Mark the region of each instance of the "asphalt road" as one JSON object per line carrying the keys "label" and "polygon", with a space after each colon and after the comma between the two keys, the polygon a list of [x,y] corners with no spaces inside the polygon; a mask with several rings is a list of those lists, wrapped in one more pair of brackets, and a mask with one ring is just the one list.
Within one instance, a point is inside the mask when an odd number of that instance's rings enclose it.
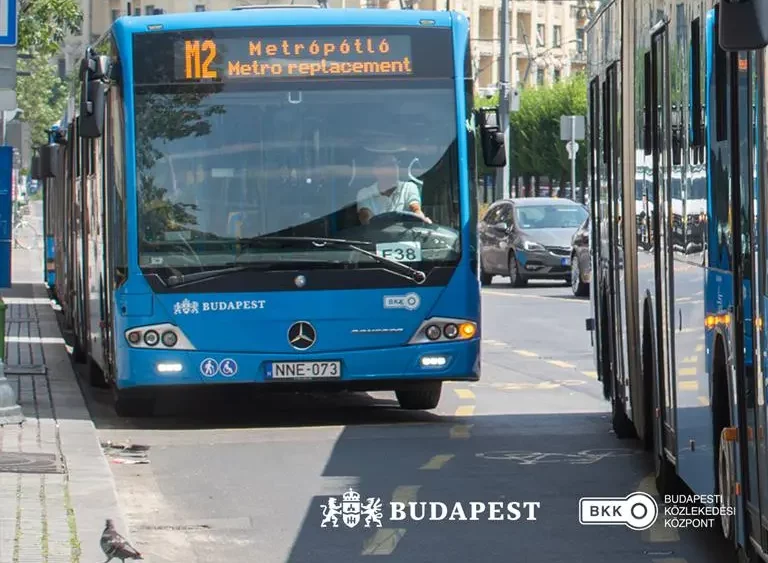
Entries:
{"label": "asphalt road", "polygon": [[[577,517],[580,496],[622,496],[640,490],[654,494],[651,460],[632,442],[619,442],[611,432],[606,404],[594,371],[589,335],[583,327],[590,308],[587,300],[573,297],[564,284],[537,284],[512,290],[499,276],[483,295],[483,375],[478,384],[447,384],[438,410],[426,413],[399,411],[392,394],[278,397],[223,394],[206,398],[190,396],[164,404],[164,416],[153,419],[117,419],[105,391],[88,390],[88,402],[103,441],[146,445],[146,464],[120,464],[121,451],[109,451],[121,501],[136,544],[148,562],[265,563],[352,563],[376,554],[396,563],[475,562],[728,563],[732,555],[713,532],[665,529],[661,523],[641,533],[622,526],[581,526]],[[366,497],[403,501],[478,502],[540,502],[531,521],[526,510],[518,521],[390,521],[387,509],[380,528],[321,527],[323,503],[352,487]]]}

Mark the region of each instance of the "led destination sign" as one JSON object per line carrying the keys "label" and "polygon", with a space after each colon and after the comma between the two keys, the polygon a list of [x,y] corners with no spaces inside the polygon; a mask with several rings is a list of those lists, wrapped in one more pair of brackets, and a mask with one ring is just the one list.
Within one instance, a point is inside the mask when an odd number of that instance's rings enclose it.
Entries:
{"label": "led destination sign", "polygon": [[174,42],[175,82],[231,81],[240,79],[263,80],[286,78],[323,78],[391,76],[410,76],[414,73],[411,46],[411,37],[407,35],[359,35],[288,38],[272,37],[262,38],[255,35],[251,37],[225,38],[184,38]]}

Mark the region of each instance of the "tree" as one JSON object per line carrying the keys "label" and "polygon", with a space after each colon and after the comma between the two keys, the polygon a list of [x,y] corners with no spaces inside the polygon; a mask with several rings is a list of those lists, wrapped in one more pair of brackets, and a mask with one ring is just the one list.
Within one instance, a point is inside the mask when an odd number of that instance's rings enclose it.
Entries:
{"label": "tree", "polygon": [[[565,146],[565,142],[560,140],[560,117],[564,115],[587,115],[587,85],[584,75],[578,75],[550,87],[541,87],[524,90],[521,97],[520,110],[511,114],[510,123],[512,142],[511,148],[513,169],[516,176],[548,176],[563,183],[570,180],[570,161]],[[585,180],[587,148],[585,141],[581,141],[576,163],[576,182]]]}
{"label": "tree", "polygon": [[32,59],[19,59],[17,65],[19,70],[29,72],[28,76],[18,76],[16,88],[18,107],[24,111],[23,120],[30,125],[33,145],[39,145],[47,142],[46,130],[61,118],[66,101],[67,85],[59,77],[49,61],[59,50],[61,44],[67,35],[78,33],[83,16],[77,0],[22,0],[19,5],[17,47],[19,51],[31,55]]}
{"label": "tree", "polygon": [[83,17],[77,0],[22,0],[19,5],[18,26],[18,48],[20,52],[52,56],[58,52],[61,44],[67,35],[79,33]]}
{"label": "tree", "polygon": [[32,144],[36,146],[47,143],[47,129],[62,117],[67,97],[67,84],[58,77],[56,71],[50,64],[46,55],[39,54],[32,59],[19,59],[18,64],[19,69],[30,72],[29,76],[19,76],[17,80],[17,104],[24,112],[23,120],[30,124]]}
{"label": "tree", "polygon": [[[527,88],[522,91],[519,110],[510,114],[511,167],[513,176],[532,177],[545,176],[565,182],[570,180],[570,162],[565,146],[565,142],[560,140],[560,116],[565,115],[587,115],[587,85],[584,75],[575,75],[569,79],[548,87]],[[585,141],[579,141],[580,148],[577,154],[577,183],[584,180],[586,169],[587,147]],[[478,156],[478,169],[480,173],[493,173],[494,169],[487,168],[482,161],[482,154],[478,136],[477,152]],[[498,99],[495,95],[492,99],[480,98],[475,99],[475,107],[498,105]]]}

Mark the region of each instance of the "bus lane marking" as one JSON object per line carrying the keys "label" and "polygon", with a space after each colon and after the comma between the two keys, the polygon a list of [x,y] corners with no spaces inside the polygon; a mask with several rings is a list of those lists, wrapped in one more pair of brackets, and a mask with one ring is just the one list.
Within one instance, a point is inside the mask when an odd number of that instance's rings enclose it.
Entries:
{"label": "bus lane marking", "polygon": [[439,470],[449,461],[456,456],[453,454],[440,454],[434,456],[425,464],[420,467],[421,470]]}
{"label": "bus lane marking", "polygon": [[640,481],[637,487],[638,491],[648,494],[655,498],[659,504],[659,515],[653,525],[648,529],[642,532],[643,541],[650,543],[676,542],[680,541],[679,531],[675,528],[668,528],[664,526],[664,519],[662,516],[663,508],[661,504],[658,500],[660,496],[655,484],[655,474],[649,474]]}
{"label": "bus lane marking", "polygon": [[[376,531],[373,536],[365,540],[363,544],[362,555],[390,555],[395,549],[406,532],[406,528],[381,528]],[[421,486],[398,486],[393,493],[392,498],[392,502],[401,502],[406,503],[415,501],[419,490]]]}
{"label": "bus lane marking", "polygon": [[458,389],[454,389],[454,391],[460,399],[473,399],[475,398],[475,394],[470,390],[468,389],[460,388]]}
{"label": "bus lane marking", "polygon": [[513,351],[519,355],[520,355],[528,357],[540,357],[536,353],[525,350],[515,350]]}
{"label": "bus lane marking", "polygon": [[466,439],[470,438],[470,431],[473,425],[454,425],[450,430],[450,439]]}
{"label": "bus lane marking", "polygon": [[546,362],[552,365],[563,368],[575,368],[576,366],[567,362],[562,361],[558,360],[546,360]]}

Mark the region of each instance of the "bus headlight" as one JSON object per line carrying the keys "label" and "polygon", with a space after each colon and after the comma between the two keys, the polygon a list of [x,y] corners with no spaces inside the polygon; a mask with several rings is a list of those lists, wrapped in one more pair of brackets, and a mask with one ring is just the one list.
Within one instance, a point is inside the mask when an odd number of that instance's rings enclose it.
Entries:
{"label": "bus headlight", "polygon": [[424,321],[410,340],[408,344],[421,344],[425,343],[467,340],[474,338],[477,334],[477,324],[467,320],[447,318],[434,318]]}
{"label": "bus headlight", "polygon": [[159,337],[158,333],[154,330],[149,330],[144,333],[144,342],[149,346],[154,347],[159,341]]}
{"label": "bus headlight", "polygon": [[125,331],[125,336],[130,348],[188,350],[196,350],[195,346],[192,344],[180,328],[169,323],[162,323],[164,324],[151,325],[140,327],[134,327]]}
{"label": "bus headlight", "polygon": [[162,341],[165,346],[170,348],[175,346],[178,340],[175,331],[167,331],[162,334]]}

